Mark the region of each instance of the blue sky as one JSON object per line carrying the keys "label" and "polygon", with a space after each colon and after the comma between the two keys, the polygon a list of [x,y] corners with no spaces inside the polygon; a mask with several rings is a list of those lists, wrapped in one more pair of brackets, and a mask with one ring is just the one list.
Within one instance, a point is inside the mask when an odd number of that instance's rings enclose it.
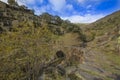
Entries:
{"label": "blue sky", "polygon": [[[63,19],[67,19],[71,21],[71,22],[78,23],[90,23],[95,21],[101,18],[114,12],[118,10],[120,10],[120,0],[15,0],[17,1],[19,5],[26,5],[29,9],[33,9],[35,10],[35,14],[39,15],[45,12],[47,12],[53,15],[57,15],[59,16]],[[3,0],[1,1],[7,2],[7,0]]]}

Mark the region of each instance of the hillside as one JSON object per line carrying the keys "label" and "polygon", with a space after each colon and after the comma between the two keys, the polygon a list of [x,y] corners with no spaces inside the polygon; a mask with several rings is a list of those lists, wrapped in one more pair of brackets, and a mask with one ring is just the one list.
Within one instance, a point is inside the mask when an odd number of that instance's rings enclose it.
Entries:
{"label": "hillside", "polygon": [[[120,78],[120,68],[119,70],[120,64],[120,44],[118,43],[118,39],[120,35],[119,30],[120,32],[120,22],[119,24],[120,18],[120,11],[118,11],[101,19],[95,22],[85,26],[84,25],[83,31],[85,36],[86,35],[87,46],[86,47],[84,50],[85,50],[87,55],[86,54],[87,59],[85,60],[87,60],[87,64],[83,64],[82,67],[82,68],[86,70],[87,69],[88,72],[87,73],[95,74],[101,76],[101,79],[103,76],[103,79],[101,80],[119,80]],[[97,68],[102,71],[99,74],[99,71],[95,71],[95,68]],[[92,71],[90,70],[93,69]],[[86,68],[84,68],[85,66]],[[91,80],[93,80],[92,78]],[[88,66],[90,67],[87,67]]]}
{"label": "hillside", "polygon": [[72,30],[73,30],[73,31],[78,29],[79,28],[75,29],[73,28],[76,28],[76,25],[73,24],[66,20],[66,21],[61,19],[60,17],[56,15],[54,16],[47,13],[43,13],[43,14],[38,16],[34,14],[34,10],[31,10],[26,7],[27,6],[21,5],[23,6],[15,5],[9,5],[0,1],[0,17],[1,15],[0,22],[0,32],[7,31],[11,31],[13,27],[20,27],[25,24],[29,25],[27,26],[41,27],[45,25],[47,25],[48,28],[55,34],[56,34],[60,35],[68,32]]}
{"label": "hillside", "polygon": [[96,30],[97,34],[96,33],[97,36],[104,35],[105,33],[108,34],[106,33],[111,33],[111,34],[115,32],[119,32],[115,30],[117,29],[118,30],[119,30],[120,22],[119,24],[120,16],[120,11],[118,11],[116,12],[101,19],[91,24],[89,28],[94,31]]}
{"label": "hillside", "polygon": [[120,35],[119,30],[120,32],[120,11],[118,11],[99,20],[93,23],[89,24],[74,24],[67,20],[62,20],[59,16],[55,15],[52,15],[48,13],[44,13],[40,15],[39,16],[34,14],[34,10],[31,10],[24,6],[14,5],[7,4],[0,1],[0,79],[3,80],[120,80],[120,46],[118,40]]}
{"label": "hillside", "polygon": [[[85,31],[87,33],[85,34],[90,33],[92,33],[90,34],[94,36],[94,41],[92,42],[96,45],[102,46],[102,47],[106,49],[106,48],[111,49],[109,47],[113,48],[112,49],[112,51],[115,51],[112,53],[116,53],[116,54],[120,52],[116,52],[118,44],[117,46],[117,44],[119,35],[120,27],[120,22],[119,24],[120,16],[120,11],[118,11],[114,13],[103,18],[99,20],[94,23],[93,23],[87,27]],[[110,51],[109,49],[108,51]]]}
{"label": "hillside", "polygon": [[[4,3],[0,1],[0,79],[3,80],[42,80],[40,79],[45,77],[42,75],[46,75],[45,80],[51,80],[49,79],[56,80],[65,79],[65,74],[66,72],[64,67],[71,63],[75,58],[79,58],[76,56],[70,61],[69,61],[72,57],[71,55],[65,54],[71,51],[69,49],[68,51],[64,49],[64,45],[60,45],[62,44],[61,38],[59,41],[59,37],[61,37],[64,35],[73,33],[79,35],[81,32],[80,28],[67,20],[63,20],[58,16],[54,16],[47,13],[43,13],[43,14],[38,16],[34,14],[34,10],[27,9],[27,7],[23,6],[15,5],[11,5]],[[67,58],[63,55],[68,55]],[[61,52],[61,50],[63,51],[65,52]],[[68,39],[71,39],[71,35],[70,38]]]}

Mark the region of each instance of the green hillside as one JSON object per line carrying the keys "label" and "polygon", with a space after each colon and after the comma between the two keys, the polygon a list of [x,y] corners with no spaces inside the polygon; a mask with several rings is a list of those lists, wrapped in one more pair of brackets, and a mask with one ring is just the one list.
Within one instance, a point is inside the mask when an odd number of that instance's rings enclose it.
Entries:
{"label": "green hillside", "polygon": [[[72,62],[72,61],[73,60],[69,61],[69,55],[67,58],[61,57],[63,58],[59,58],[59,54],[57,57],[56,52],[58,51],[63,50],[67,52],[68,51],[64,49],[64,45],[60,45],[62,44],[61,38],[59,41],[59,37],[60,37],[66,34],[77,33],[81,33],[81,32],[80,28],[69,21],[67,20],[63,20],[58,16],[54,16],[47,13],[44,13],[40,15],[39,16],[35,15],[33,10],[27,9],[28,8],[24,6],[20,6],[16,4],[7,4],[0,1],[0,79],[3,80],[37,80],[42,77],[43,77],[44,73],[46,76],[45,80],[63,80],[65,77],[65,71],[64,66],[68,66],[66,65]],[[61,64],[61,62],[63,63],[65,64]],[[63,54],[64,55],[67,53]]]}
{"label": "green hillside", "polygon": [[102,46],[105,47],[106,51],[107,49],[106,48],[110,49],[108,48],[111,47],[115,54],[116,52],[116,54],[120,53],[115,51],[119,49],[117,49],[118,43],[118,38],[120,35],[119,33],[120,29],[120,22],[119,24],[120,18],[120,11],[118,11],[114,13],[103,18],[99,20],[94,23],[93,23],[89,26],[87,26],[86,31],[85,29],[86,34],[91,32],[91,35],[94,34],[94,42],[93,40],[94,43]]}
{"label": "green hillside", "polygon": [[90,26],[86,27],[94,32],[95,30],[96,36],[100,36],[108,33],[109,34],[117,34],[118,30],[119,32],[120,25],[119,20],[120,22],[120,11],[118,11],[116,12],[101,19],[89,25]]}
{"label": "green hillside", "polygon": [[16,3],[14,4],[10,2],[7,4],[0,1],[0,80],[119,80],[120,78],[120,21],[120,11],[118,11],[99,20],[93,23],[89,24],[74,24],[67,20],[62,20],[59,16],[55,15],[52,15],[48,13],[44,13],[40,15],[39,16],[34,14],[34,10],[31,10],[24,6],[20,6]]}
{"label": "green hillside", "polygon": [[[88,39],[87,45],[89,46],[85,47],[91,50],[89,51],[92,51],[93,55],[97,57],[94,57],[95,60],[94,63],[99,64],[101,67],[102,68],[108,72],[106,73],[110,72],[113,75],[118,75],[117,79],[111,79],[113,78],[106,79],[106,78],[102,80],[119,80],[120,70],[118,69],[120,66],[120,45],[118,39],[119,41],[120,32],[119,34],[120,28],[120,22],[119,24],[120,18],[120,11],[118,11],[101,19],[89,25],[85,26],[84,27],[84,36],[85,34]],[[91,38],[92,38],[92,40],[88,40]]]}

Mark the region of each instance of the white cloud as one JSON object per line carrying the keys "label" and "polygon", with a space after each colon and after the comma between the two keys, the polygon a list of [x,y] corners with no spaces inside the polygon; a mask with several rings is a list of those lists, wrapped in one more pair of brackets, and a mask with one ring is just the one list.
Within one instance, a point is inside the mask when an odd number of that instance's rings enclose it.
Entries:
{"label": "white cloud", "polygon": [[35,4],[36,0],[15,0],[17,1],[19,5],[24,5],[31,4]]}
{"label": "white cloud", "polygon": [[35,10],[35,14],[39,15],[45,12],[47,12],[47,10],[51,8],[50,7],[49,5],[45,5],[47,6],[37,7],[35,5],[34,10]]}
{"label": "white cloud", "polygon": [[93,5],[89,5],[85,7],[88,9],[92,7],[92,6]]}
{"label": "white cloud", "polygon": [[76,0],[80,3],[83,3],[87,0]]}
{"label": "white cloud", "polygon": [[17,3],[20,5],[26,5],[26,3],[20,0],[17,0]]}
{"label": "white cloud", "polygon": [[49,0],[50,4],[52,5],[52,9],[55,11],[61,12],[60,11],[65,7],[66,3],[66,0],[58,0],[60,1],[56,0]]}
{"label": "white cloud", "polygon": [[7,3],[7,0],[0,0],[1,1]]}
{"label": "white cloud", "polygon": [[43,14],[41,13],[46,12],[46,9],[44,7],[40,8],[36,8],[35,6],[34,11],[35,9],[35,14],[38,15]]}
{"label": "white cloud", "polygon": [[67,9],[72,10],[73,10],[73,5],[69,4],[67,4],[66,7]]}
{"label": "white cloud", "polygon": [[43,4],[43,0],[39,0],[41,4],[42,2]]}
{"label": "white cloud", "polygon": [[102,14],[96,15],[86,14],[85,16],[77,15],[75,15],[67,17],[63,17],[62,19],[66,20],[67,19],[71,21],[73,23],[90,23],[94,22],[99,19],[105,16]]}
{"label": "white cloud", "polygon": [[88,2],[100,2],[104,0],[77,0],[77,2],[81,3],[79,4],[84,4]]}
{"label": "white cloud", "polygon": [[42,14],[42,13],[47,11],[48,6],[47,5],[40,7],[36,6],[36,4],[38,1],[40,5],[41,4],[43,3],[43,0],[17,0],[17,1],[19,5],[24,5],[29,6],[27,5],[32,5],[32,6],[27,8],[32,9],[36,10],[35,11],[35,14],[39,15]]}

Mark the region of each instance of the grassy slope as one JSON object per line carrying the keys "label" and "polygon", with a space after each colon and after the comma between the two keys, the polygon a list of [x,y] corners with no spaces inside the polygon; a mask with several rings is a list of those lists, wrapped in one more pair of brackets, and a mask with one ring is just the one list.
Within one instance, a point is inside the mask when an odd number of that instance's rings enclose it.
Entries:
{"label": "grassy slope", "polygon": [[[17,79],[22,77],[24,78],[23,80],[29,77],[30,75],[30,73],[25,73],[27,72],[31,69],[29,66],[33,67],[32,68],[32,71],[36,72],[31,76],[34,77],[37,73],[38,75],[39,67],[41,67],[37,65],[40,65],[43,61],[43,63],[47,61],[54,55],[54,50],[58,50],[62,49],[66,53],[70,52],[70,48],[67,50],[66,46],[69,47],[73,46],[74,45],[79,45],[80,41],[78,39],[79,35],[75,33],[68,33],[61,36],[57,39],[55,46],[52,46],[46,44],[47,43],[50,41],[54,41],[51,38],[53,34],[48,31],[50,30],[46,30],[39,28],[32,28],[25,26],[25,27],[18,31],[21,31],[19,32],[9,32],[4,34],[0,34],[0,42],[1,40],[0,47],[0,57],[1,55],[0,61],[1,59],[0,66],[0,70],[1,72],[0,77],[2,77],[2,79],[10,80]],[[85,57],[86,57],[85,64],[82,64],[79,66],[80,72],[82,71],[87,73],[93,76],[97,76],[105,78],[103,79],[106,80],[113,80],[109,78],[106,76],[111,76],[111,74],[116,74],[120,75],[120,56],[116,55],[117,51],[116,52],[117,31],[116,31],[118,26],[120,25],[119,20],[120,22],[120,11],[117,12],[112,14],[94,23],[89,25],[85,30],[85,33],[89,35],[86,36],[92,36],[88,34],[97,34],[93,36],[95,36],[95,39],[92,41],[87,43],[88,45],[87,47],[83,49],[86,52]],[[98,69],[103,69],[105,72],[106,73],[102,73],[98,71],[95,70]],[[41,43],[46,43],[44,44],[46,45],[41,45]],[[51,50],[52,47],[55,49],[53,50],[52,48]],[[16,49],[17,47],[17,51],[15,51]],[[29,61],[30,62],[32,63],[29,64]],[[29,70],[28,71],[24,71],[27,70]],[[107,32],[107,36],[106,34]]]}
{"label": "grassy slope", "polygon": [[[120,75],[120,56],[118,56],[117,46],[117,40],[118,34],[117,30],[120,24],[119,22],[120,20],[120,11],[117,12],[112,14],[96,22],[89,25],[83,26],[84,28],[82,29],[86,32],[84,32],[87,36],[87,38],[93,36],[94,33],[95,39],[87,43],[87,47],[85,48],[80,48],[83,49],[85,52],[85,62],[84,64],[80,64],[79,68],[81,73],[77,72],[80,77],[81,75],[86,79],[87,79],[86,75],[90,75],[92,77],[90,77],[91,79],[87,78],[90,80],[94,80],[92,79],[93,77],[102,78],[104,80],[117,80],[117,77],[120,77],[115,75]],[[68,33],[64,35],[60,37],[59,36],[58,42],[60,42],[61,43],[57,45],[58,49],[61,49],[66,52],[66,53],[70,51],[70,48],[67,52],[67,48],[64,48],[65,46],[70,47],[74,45],[76,45],[76,46],[80,44],[80,40],[79,42],[78,37],[79,35],[75,33]],[[63,46],[60,46],[61,45]]]}
{"label": "grassy slope", "polygon": [[107,60],[107,61],[102,62],[101,64],[104,69],[112,73],[113,74],[119,74],[120,76],[120,68],[119,70],[120,64],[120,55],[119,57],[120,51],[119,53],[118,48],[119,44],[117,43],[117,39],[119,35],[118,32],[120,29],[120,22],[119,24],[120,18],[120,11],[116,12],[100,20],[99,20],[96,22],[90,25],[90,26],[94,26],[92,28],[93,32],[94,30],[96,34],[96,37],[94,41],[89,44],[93,43],[91,44],[95,47],[97,47],[93,49],[95,49],[99,52],[103,53],[103,56],[105,56]]}
{"label": "grassy slope", "polygon": [[[94,23],[84,26],[83,31],[84,29],[84,34],[88,36],[88,37],[93,34],[96,34],[94,35],[95,39],[94,40],[87,43],[87,45],[86,49],[83,50],[85,50],[87,54],[86,55],[86,61],[89,61],[85,64],[83,64],[84,67],[89,66],[88,70],[86,67],[86,69],[87,73],[95,75],[96,74],[100,76],[100,77],[103,77],[103,80],[114,80],[111,78],[107,76],[112,76],[116,74],[119,75],[120,75],[120,55],[119,57],[120,52],[118,50],[118,46],[119,46],[117,42],[117,39],[119,35],[118,32],[120,29],[120,22],[119,24],[120,18],[120,11],[118,11],[110,15],[106,16],[106,17],[99,20]],[[94,70],[91,71],[91,70],[93,66],[95,66],[100,69],[104,69],[102,70],[106,72],[105,73],[100,73],[96,71]],[[93,65],[88,65],[89,63]],[[101,76],[100,74],[101,74],[103,75]],[[114,79],[116,80],[115,77]],[[94,63],[91,63],[92,62]]]}

